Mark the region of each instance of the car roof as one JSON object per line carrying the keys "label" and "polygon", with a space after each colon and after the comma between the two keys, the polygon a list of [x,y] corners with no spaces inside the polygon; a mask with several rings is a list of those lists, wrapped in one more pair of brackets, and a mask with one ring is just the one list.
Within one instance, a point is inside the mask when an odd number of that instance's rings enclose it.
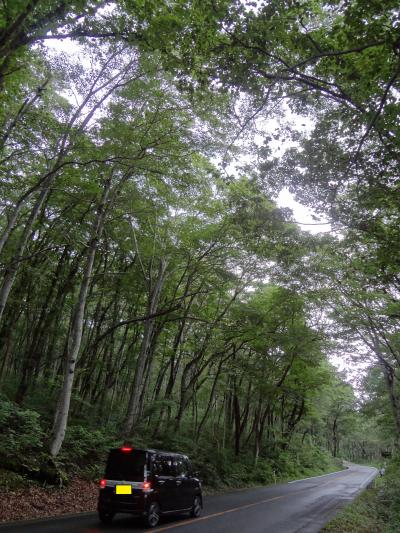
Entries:
{"label": "car roof", "polygon": [[[138,448],[132,447],[133,450],[136,451],[165,455],[180,457],[188,458],[187,455],[181,453],[173,452],[162,450],[150,448],[145,449],[143,448]],[[120,450],[120,448],[114,448],[111,450],[116,451]]]}

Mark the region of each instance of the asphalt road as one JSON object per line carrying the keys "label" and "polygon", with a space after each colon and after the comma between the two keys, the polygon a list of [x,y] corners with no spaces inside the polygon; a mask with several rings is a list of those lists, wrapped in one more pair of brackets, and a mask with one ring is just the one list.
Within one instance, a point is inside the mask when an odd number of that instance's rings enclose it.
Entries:
{"label": "asphalt road", "polygon": [[[360,490],[368,485],[377,472],[374,468],[351,465],[348,469],[340,472],[269,487],[237,491],[205,498],[203,515],[197,519],[191,519],[186,516],[181,516],[164,518],[154,532],[185,533],[296,533],[316,533],[335,515],[337,511],[354,498]],[[28,522],[0,525],[0,533],[102,533],[106,531],[113,533],[141,532],[145,531],[140,521],[125,515],[117,515],[110,526],[101,525],[94,513],[83,514],[56,519],[37,520]]]}

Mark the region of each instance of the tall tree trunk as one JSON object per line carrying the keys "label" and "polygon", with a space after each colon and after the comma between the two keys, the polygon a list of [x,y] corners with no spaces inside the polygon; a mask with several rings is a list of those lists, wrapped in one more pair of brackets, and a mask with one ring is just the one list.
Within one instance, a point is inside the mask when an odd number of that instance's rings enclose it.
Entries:
{"label": "tall tree trunk", "polygon": [[152,336],[149,347],[143,378],[140,397],[139,406],[139,414],[140,418],[142,417],[148,401],[149,391],[149,386],[151,382],[153,374],[154,358],[155,352],[157,345],[158,339],[163,329],[165,321],[163,321],[154,328],[153,329]]}
{"label": "tall tree trunk", "polygon": [[24,402],[29,386],[32,382],[34,370],[38,368],[44,352],[43,348],[45,336],[48,332],[54,316],[53,311],[55,305],[60,306],[61,300],[53,297],[58,294],[60,297],[59,290],[56,292],[58,282],[63,268],[69,257],[69,247],[65,246],[62,254],[57,264],[53,277],[53,281],[48,290],[39,316],[36,324],[33,330],[31,340],[27,347],[21,369],[21,378],[17,390],[15,398],[16,403],[20,405]]}
{"label": "tall tree trunk", "polygon": [[184,412],[189,404],[193,394],[192,391],[196,390],[195,384],[210,362],[215,358],[215,354],[210,357],[204,363],[204,356],[211,341],[214,330],[221,320],[226,314],[238,295],[241,289],[236,288],[234,294],[224,306],[222,310],[208,327],[200,346],[199,350],[195,353],[193,357],[185,366],[183,370],[181,381],[180,402],[177,414],[175,420],[175,431],[179,430],[180,425]]}
{"label": "tall tree trunk", "polygon": [[238,392],[238,388],[235,383],[234,386],[233,405],[234,423],[235,428],[234,441],[235,455],[238,456],[240,452],[240,445],[241,437],[243,433],[247,423],[249,413],[250,405],[251,382],[249,382],[247,390],[245,407],[241,413]]}
{"label": "tall tree trunk", "polygon": [[261,408],[261,401],[260,401],[258,406],[257,407],[255,415],[254,426],[255,439],[254,440],[254,464],[257,465],[258,460],[260,451],[261,443],[261,436],[262,438],[260,426]]}
{"label": "tall tree trunk", "polygon": [[196,434],[196,438],[198,439],[200,435],[203,426],[208,417],[211,408],[215,399],[215,394],[218,381],[221,371],[223,363],[226,360],[222,359],[219,364],[214,378],[213,383],[208,402],[207,407],[201,420],[197,427]]}
{"label": "tall tree trunk", "polygon": [[359,331],[357,333],[366,345],[374,351],[378,359],[378,363],[382,369],[393,415],[396,429],[396,446],[400,446],[400,396],[397,390],[396,380],[397,380],[395,364],[399,369],[399,359],[398,352],[385,340],[386,347],[394,358],[395,362],[394,365],[388,361],[385,351],[375,327],[370,318],[370,326],[368,330],[369,339]]}
{"label": "tall tree trunk", "polygon": [[[179,322],[178,328],[174,338],[169,365],[169,376],[165,391],[164,400],[170,400],[173,391],[181,360],[181,354],[178,354],[178,350],[184,342],[184,332],[186,325],[186,320],[197,294],[193,294],[190,298],[189,303],[186,305],[183,317]],[[171,407],[169,404],[166,409],[162,408],[160,412],[158,426],[161,427],[166,410],[167,412],[167,421],[169,421],[172,413]],[[186,284],[184,295],[185,296],[189,295],[190,283],[190,277]]]}
{"label": "tall tree trunk", "polygon": [[398,387],[398,382],[396,384],[395,369],[389,365],[381,362],[380,366],[381,366],[385,380],[389,396],[390,403],[395,423],[396,431],[396,440],[398,446],[400,442],[400,399],[399,395],[397,391]]}
{"label": "tall tree trunk", "polygon": [[65,435],[67,424],[74,378],[76,363],[80,348],[82,338],[83,324],[88,290],[94,262],[97,246],[103,230],[106,210],[106,206],[111,186],[111,177],[105,183],[103,194],[97,212],[93,227],[92,237],[89,242],[87,254],[87,259],[80,288],[79,295],[71,320],[71,325],[67,347],[67,363],[65,369],[64,380],[54,420],[50,450],[51,456],[56,456],[61,448]]}
{"label": "tall tree trunk", "polygon": [[333,451],[333,457],[337,457],[338,453],[339,444],[338,437],[338,432],[337,417],[335,417],[332,428]]}
{"label": "tall tree trunk", "polygon": [[22,234],[19,240],[16,251],[12,260],[6,270],[2,286],[0,292],[0,322],[3,315],[6,304],[18,270],[20,262],[25,250],[29,237],[31,234],[32,228],[39,213],[48,194],[48,189],[44,189],[40,193],[37,199],[26,223]]}
{"label": "tall tree trunk", "polygon": [[[145,320],[143,337],[136,365],[134,379],[128,406],[127,415],[123,425],[123,433],[127,436],[131,436],[135,425],[139,416],[140,398],[142,390],[141,386],[143,379],[150,345],[155,322],[155,318]],[[147,314],[152,315],[156,312],[165,278],[166,271],[168,263],[163,257],[160,261],[157,278],[154,288],[151,292],[147,309]]]}

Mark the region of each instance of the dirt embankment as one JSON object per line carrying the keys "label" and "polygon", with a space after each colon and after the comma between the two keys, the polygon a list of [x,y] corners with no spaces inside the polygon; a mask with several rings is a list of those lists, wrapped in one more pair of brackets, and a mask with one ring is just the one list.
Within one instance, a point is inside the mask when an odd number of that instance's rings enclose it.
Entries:
{"label": "dirt embankment", "polygon": [[25,488],[19,488],[14,490],[0,491],[0,522],[57,516],[70,513],[76,513],[96,510],[98,493],[98,484],[91,481],[85,480],[78,478],[73,478],[69,484],[65,488],[46,487],[42,487],[35,485]]}

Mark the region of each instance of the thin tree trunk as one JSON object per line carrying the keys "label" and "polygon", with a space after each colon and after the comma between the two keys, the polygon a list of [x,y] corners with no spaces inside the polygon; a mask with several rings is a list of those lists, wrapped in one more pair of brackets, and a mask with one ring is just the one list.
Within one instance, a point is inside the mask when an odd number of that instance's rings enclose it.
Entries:
{"label": "thin tree trunk", "polygon": [[58,281],[65,264],[69,257],[69,247],[65,246],[53,275],[53,282],[50,286],[47,293],[39,316],[31,336],[31,340],[27,347],[21,369],[21,378],[17,390],[15,398],[16,403],[20,405],[24,402],[29,386],[32,382],[32,377],[35,370],[37,371],[44,353],[43,347],[45,343],[45,338],[50,328],[51,323],[54,318],[54,306],[60,306],[61,300],[55,297],[56,295],[60,296],[59,288],[56,293]]}
{"label": "thin tree trunk", "polygon": [[81,284],[78,300],[71,319],[71,326],[67,348],[67,362],[64,377],[64,381],[55,415],[50,450],[51,456],[57,456],[64,440],[67,424],[74,378],[76,363],[80,348],[82,337],[84,316],[88,291],[98,242],[101,237],[104,225],[106,206],[111,186],[111,177],[106,182],[93,227],[93,234],[88,246],[87,259]]}
{"label": "thin tree trunk", "polygon": [[3,315],[6,304],[12,287],[14,282],[19,265],[27,244],[32,228],[45,200],[48,193],[48,188],[41,191],[35,203],[30,215],[27,221],[21,237],[19,241],[17,249],[11,262],[6,271],[0,293],[0,322]]}
{"label": "thin tree trunk", "polygon": [[199,438],[202,428],[204,424],[207,419],[211,408],[215,398],[215,394],[218,381],[222,368],[222,366],[226,359],[222,359],[219,364],[214,379],[207,407],[201,420],[197,428],[196,435],[197,439]]}
{"label": "thin tree trunk", "polygon": [[261,399],[259,400],[259,404],[257,407],[255,415],[254,428],[255,433],[254,448],[254,463],[256,466],[258,461],[260,450],[261,445],[262,431],[260,425],[261,419],[260,421],[261,415]]}
{"label": "thin tree trunk", "polygon": [[394,419],[395,423],[396,431],[396,440],[398,444],[400,441],[400,400],[399,395],[396,389],[399,388],[395,382],[395,371],[389,364],[385,364],[381,362],[380,366],[381,366],[385,380]]}
{"label": "thin tree trunk", "polygon": [[[123,433],[127,436],[131,436],[133,432],[134,426],[138,419],[139,413],[141,390],[141,385],[143,380],[145,368],[148,356],[148,351],[150,346],[152,334],[154,328],[155,318],[146,320],[144,330],[143,337],[136,365],[134,379],[128,406],[127,415],[123,427]],[[166,270],[168,262],[163,258],[160,261],[157,279],[154,289],[151,294],[147,312],[148,316],[154,314],[157,308],[165,278]]]}
{"label": "thin tree trunk", "polygon": [[145,367],[144,375],[142,383],[139,405],[139,413],[140,419],[142,416],[148,401],[149,391],[149,386],[152,380],[154,361],[155,357],[154,357],[158,339],[163,329],[165,321],[163,323],[159,324],[157,328],[153,328],[152,338],[151,339],[147,356],[147,361]]}
{"label": "thin tree trunk", "polygon": [[241,437],[246,426],[248,418],[250,406],[250,401],[251,383],[249,383],[247,391],[246,399],[246,403],[242,414],[240,409],[239,398],[237,392],[236,383],[234,386],[233,404],[233,408],[235,427],[234,443],[235,447],[235,455],[238,456],[240,452],[240,443]]}
{"label": "thin tree trunk", "polygon": [[338,433],[337,422],[337,418],[335,418],[333,424],[332,430],[333,446],[333,457],[337,457],[338,453]]}

